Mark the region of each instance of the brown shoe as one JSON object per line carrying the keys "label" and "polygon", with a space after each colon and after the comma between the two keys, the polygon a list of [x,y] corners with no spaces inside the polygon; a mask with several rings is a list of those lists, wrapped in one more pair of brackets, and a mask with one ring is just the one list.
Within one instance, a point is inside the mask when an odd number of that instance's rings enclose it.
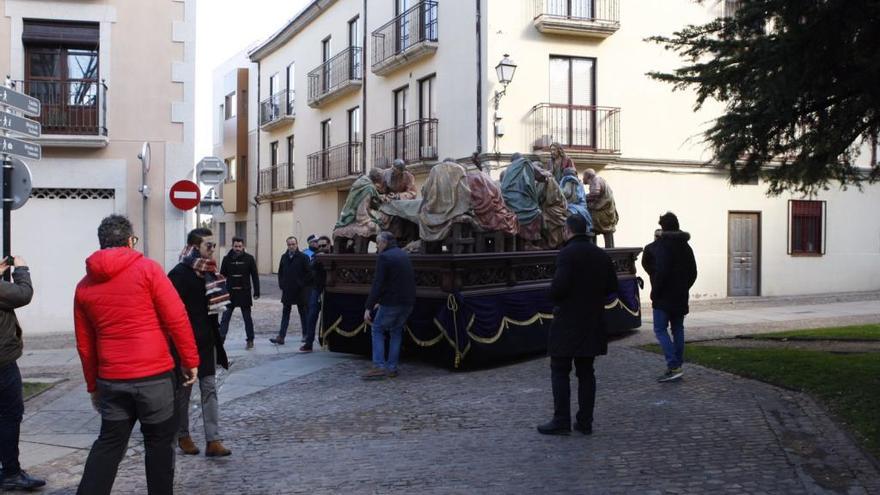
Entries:
{"label": "brown shoe", "polygon": [[178,445],[179,447],[185,455],[196,455],[200,453],[200,451],[195,445],[190,436],[178,438]]}
{"label": "brown shoe", "polygon": [[278,336],[279,337],[274,337],[269,339],[272,344],[280,345],[284,345],[285,341],[284,337]]}
{"label": "brown shoe", "polygon": [[207,443],[205,457],[215,457],[226,456],[231,455],[231,451],[223,446],[222,441],[211,441]]}
{"label": "brown shoe", "polygon": [[247,340],[246,344],[246,348],[247,350],[251,350],[254,349],[254,341],[252,340]]}
{"label": "brown shoe", "polygon": [[380,380],[386,378],[386,373],[384,369],[380,368],[372,368],[361,375],[362,380]]}

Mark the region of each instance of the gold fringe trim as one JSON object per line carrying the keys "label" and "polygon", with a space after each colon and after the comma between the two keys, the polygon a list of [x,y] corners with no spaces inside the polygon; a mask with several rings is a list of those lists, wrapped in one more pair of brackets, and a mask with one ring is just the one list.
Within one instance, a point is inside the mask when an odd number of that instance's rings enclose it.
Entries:
{"label": "gold fringe trim", "polygon": [[468,329],[468,334],[471,339],[482,344],[492,344],[498,341],[501,337],[504,331],[508,329],[510,325],[523,326],[527,326],[540,321],[543,326],[543,320],[553,320],[553,314],[537,313],[527,320],[514,320],[504,316],[496,334],[492,337],[480,337],[470,332],[470,326]]}
{"label": "gold fringe trim", "polygon": [[640,308],[633,310],[629,308],[618,298],[606,305],[605,304],[605,309],[613,309],[618,306],[622,307],[625,310],[629,313],[634,316],[640,316]]}

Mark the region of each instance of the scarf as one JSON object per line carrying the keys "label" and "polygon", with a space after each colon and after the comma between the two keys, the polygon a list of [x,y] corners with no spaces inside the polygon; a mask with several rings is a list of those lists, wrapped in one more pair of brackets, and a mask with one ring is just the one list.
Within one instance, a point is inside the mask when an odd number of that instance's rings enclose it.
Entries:
{"label": "scarf", "polygon": [[205,279],[206,294],[208,298],[208,314],[220,314],[225,310],[226,306],[230,304],[230,297],[226,287],[225,277],[218,273],[216,261],[214,259],[201,257],[197,246],[188,246],[181,252],[179,261],[193,269],[198,277]]}

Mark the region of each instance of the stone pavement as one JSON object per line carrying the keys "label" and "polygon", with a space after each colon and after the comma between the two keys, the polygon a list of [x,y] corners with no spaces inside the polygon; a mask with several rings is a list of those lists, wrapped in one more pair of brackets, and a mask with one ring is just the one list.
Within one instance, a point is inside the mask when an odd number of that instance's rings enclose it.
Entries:
{"label": "stone pavement", "polygon": [[[241,320],[236,316],[230,338],[234,363],[229,373],[221,375],[222,430],[233,455],[224,459],[178,456],[177,492],[196,494],[231,493],[262,494],[293,493],[711,493],[880,493],[880,468],[828,416],[822,408],[803,395],[696,366],[689,366],[681,383],[657,384],[653,379],[663,366],[660,357],[631,347],[654,338],[649,327],[613,343],[609,355],[597,360],[598,393],[594,436],[543,437],[533,430],[552,413],[548,359],[534,359],[486,370],[453,372],[418,363],[405,363],[400,378],[382,382],[362,382],[356,374],[367,366],[367,360],[323,352],[295,355],[295,334],[284,348],[271,347],[264,338],[273,335],[280,307],[269,298],[259,301],[257,352],[244,352]],[[70,371],[69,385],[29,401],[24,429],[30,456],[40,444],[63,444],[68,450],[24,464],[32,473],[49,477],[48,493],[73,493],[99,422],[89,408],[81,380]],[[825,304],[753,305],[744,310],[700,304],[685,323],[692,339],[749,332],[767,325],[784,328],[810,321],[814,327],[852,321],[880,322],[880,300],[854,300]],[[134,437],[117,479],[115,493],[144,493],[143,454],[139,439]],[[54,352],[28,358],[22,371],[42,370]],[[203,433],[198,426],[192,429],[199,444]],[[62,372],[72,365],[57,357]]]}

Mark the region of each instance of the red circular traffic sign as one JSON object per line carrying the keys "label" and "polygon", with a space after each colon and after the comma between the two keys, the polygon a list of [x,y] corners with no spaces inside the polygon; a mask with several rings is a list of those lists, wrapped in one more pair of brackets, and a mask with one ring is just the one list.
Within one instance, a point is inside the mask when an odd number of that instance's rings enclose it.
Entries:
{"label": "red circular traffic sign", "polygon": [[173,185],[170,190],[169,195],[172,205],[181,210],[185,211],[193,209],[199,204],[201,197],[201,193],[199,187],[195,182],[188,180],[180,180]]}

